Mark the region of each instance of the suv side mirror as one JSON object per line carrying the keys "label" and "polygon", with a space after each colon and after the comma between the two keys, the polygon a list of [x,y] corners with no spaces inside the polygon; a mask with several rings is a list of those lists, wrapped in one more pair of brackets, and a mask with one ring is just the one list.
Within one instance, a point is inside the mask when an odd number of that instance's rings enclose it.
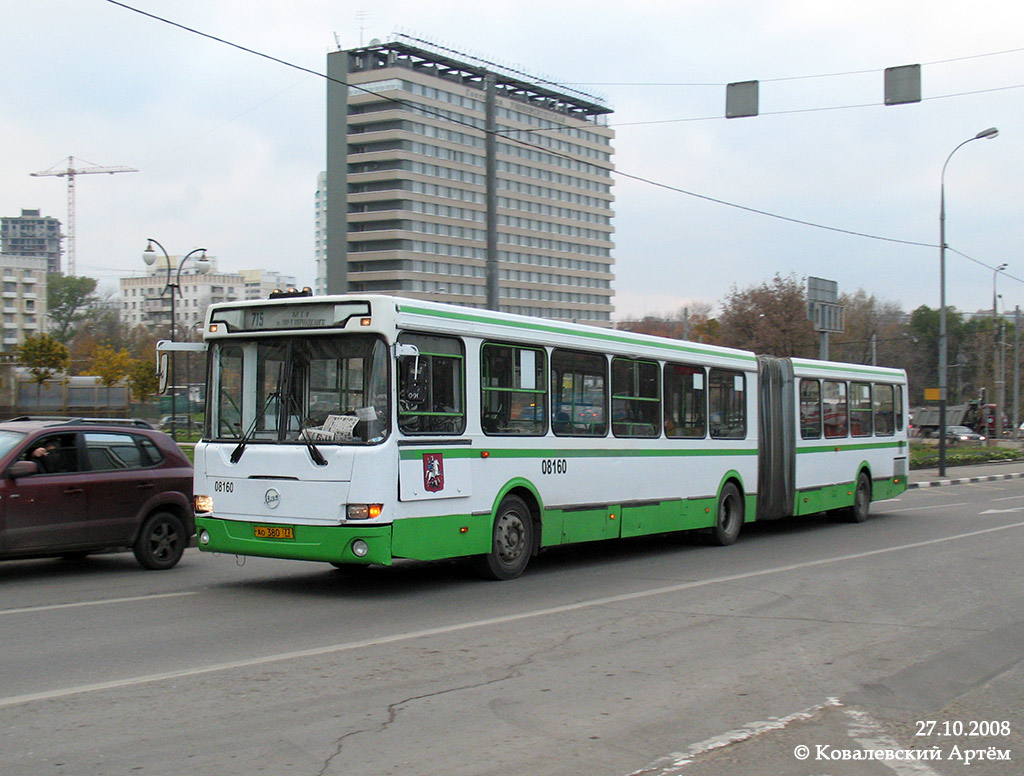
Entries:
{"label": "suv side mirror", "polygon": [[12,479],[16,479],[25,476],[39,473],[39,468],[35,462],[26,460],[22,460],[14,463],[7,471],[7,476]]}

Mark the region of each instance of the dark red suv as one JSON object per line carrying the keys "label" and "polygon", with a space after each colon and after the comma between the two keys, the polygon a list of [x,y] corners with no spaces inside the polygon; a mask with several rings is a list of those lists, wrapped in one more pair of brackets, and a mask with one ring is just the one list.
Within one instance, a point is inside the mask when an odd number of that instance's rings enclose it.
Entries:
{"label": "dark red suv", "polygon": [[0,422],[0,558],[52,556],[79,557],[106,549],[131,548],[140,564],[149,569],[168,569],[176,565],[194,532],[191,463],[172,439],[143,421],[23,418]]}

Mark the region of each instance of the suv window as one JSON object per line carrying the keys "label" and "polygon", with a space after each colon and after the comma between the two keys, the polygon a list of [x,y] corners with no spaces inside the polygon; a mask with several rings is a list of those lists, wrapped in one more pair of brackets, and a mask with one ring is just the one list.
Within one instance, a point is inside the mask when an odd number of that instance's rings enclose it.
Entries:
{"label": "suv window", "polygon": [[135,436],[127,433],[99,432],[84,432],[85,449],[90,471],[103,471],[141,468],[150,464],[145,458]]}
{"label": "suv window", "polygon": [[40,472],[52,474],[57,473],[70,473],[80,471],[77,444],[77,434],[73,433],[47,435],[39,438],[31,447],[25,458],[36,463]]}
{"label": "suv window", "polygon": [[164,456],[154,442],[147,437],[136,437],[136,441],[141,445],[143,451],[144,459],[143,466],[151,466],[159,464],[164,460]]}

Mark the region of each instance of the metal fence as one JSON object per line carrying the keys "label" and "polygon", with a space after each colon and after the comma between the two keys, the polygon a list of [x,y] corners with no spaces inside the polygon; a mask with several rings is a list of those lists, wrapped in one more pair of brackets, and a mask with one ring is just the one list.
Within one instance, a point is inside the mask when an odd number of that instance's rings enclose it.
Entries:
{"label": "metal fence", "polygon": [[55,378],[38,383],[19,378],[16,388],[15,412],[22,414],[46,414],[112,416],[126,416],[130,408],[129,388],[125,385],[104,386],[98,377],[91,376],[79,376],[64,378]]}

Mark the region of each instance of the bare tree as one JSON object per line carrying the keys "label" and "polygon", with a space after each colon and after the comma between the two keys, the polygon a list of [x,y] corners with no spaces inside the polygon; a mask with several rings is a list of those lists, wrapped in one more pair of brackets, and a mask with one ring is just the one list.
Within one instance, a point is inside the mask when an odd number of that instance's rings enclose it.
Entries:
{"label": "bare tree", "polygon": [[722,313],[719,319],[720,329],[719,344],[751,350],[758,353],[779,356],[816,357],[817,353],[817,336],[807,315],[807,304],[803,281],[792,275],[784,277],[776,273],[772,281],[740,290],[734,286],[724,301]]}

